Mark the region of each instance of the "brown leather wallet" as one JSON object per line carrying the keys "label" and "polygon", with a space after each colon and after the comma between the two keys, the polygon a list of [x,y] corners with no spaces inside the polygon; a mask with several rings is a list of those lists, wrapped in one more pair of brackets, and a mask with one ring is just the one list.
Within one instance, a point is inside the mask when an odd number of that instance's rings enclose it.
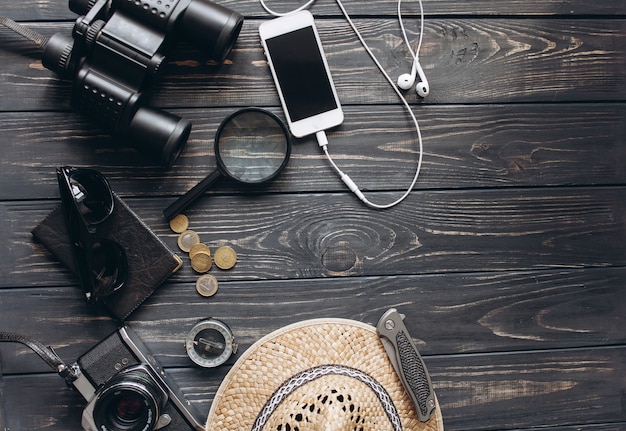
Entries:
{"label": "brown leather wallet", "polygon": [[[128,272],[126,282],[122,288],[101,302],[115,318],[124,320],[142,303],[173,273],[181,267],[182,261],[114,192],[115,205],[113,213],[98,232],[101,236],[118,242],[125,250],[128,262]],[[39,241],[69,269],[73,274],[77,275],[73,255],[62,207],[60,206],[54,210],[36,227],[32,231],[34,238]]]}

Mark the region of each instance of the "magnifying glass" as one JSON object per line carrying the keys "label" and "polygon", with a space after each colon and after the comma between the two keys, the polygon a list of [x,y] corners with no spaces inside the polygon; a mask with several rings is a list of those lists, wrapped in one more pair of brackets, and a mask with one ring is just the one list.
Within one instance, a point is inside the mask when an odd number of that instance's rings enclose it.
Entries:
{"label": "magnifying glass", "polygon": [[231,179],[243,184],[256,185],[264,183],[273,179],[284,169],[290,156],[291,145],[287,129],[283,122],[274,114],[263,109],[252,107],[239,110],[224,119],[218,128],[215,138],[214,149],[217,162],[217,169],[163,211],[168,221],[180,213],[204,193],[214,182],[223,177]]}

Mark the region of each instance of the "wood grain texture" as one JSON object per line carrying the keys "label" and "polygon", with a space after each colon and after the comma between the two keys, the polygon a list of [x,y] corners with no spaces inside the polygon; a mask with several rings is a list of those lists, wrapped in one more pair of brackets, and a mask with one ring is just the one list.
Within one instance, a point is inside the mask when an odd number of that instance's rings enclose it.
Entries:
{"label": "wood grain texture", "polygon": [[[460,3],[453,0],[423,0],[425,15],[484,15],[495,16],[500,15],[525,17],[530,16],[587,15],[626,15],[626,8],[621,0],[609,0],[593,3],[583,0],[573,0],[566,2],[558,0],[532,0],[528,1],[516,0],[507,0],[496,2],[481,0],[464,3]],[[4,3],[2,14],[10,17],[15,20],[72,20],[76,17],[68,8],[66,0],[40,0],[35,3],[29,3],[12,1]],[[360,16],[374,16],[387,15],[391,16],[395,14],[397,2],[393,0],[381,0],[374,3],[367,0],[349,0],[344,2],[349,13]],[[257,0],[224,0],[217,2],[246,16],[268,16]],[[317,0],[311,10],[317,15],[339,14],[339,9],[334,2],[322,1]],[[279,1],[267,1],[268,5],[279,11],[288,11],[300,6],[303,2],[295,0],[283,0]],[[417,13],[418,6],[416,1],[406,1],[402,3],[406,14]]]}
{"label": "wood grain texture", "polygon": [[[626,353],[622,347],[599,349],[580,349],[558,353],[544,352],[514,353],[503,355],[474,355],[467,357],[424,357],[434,381],[441,402],[447,406],[443,420],[447,429],[502,429],[510,427],[572,424],[572,416],[585,411],[585,417],[577,422],[577,430],[600,421],[606,428],[610,422],[618,430],[623,424],[623,405],[609,402],[612,394],[621,389],[620,381],[626,371],[624,364]],[[49,374],[10,377],[5,382],[7,392],[23,395],[7,399],[7,410],[14,413],[15,420],[8,422],[17,429],[80,430],[80,414],[84,404],[79,395],[66,387],[60,378]],[[197,404],[201,410],[207,412],[218,385],[214,383],[225,376],[222,369],[214,373],[186,368],[167,370],[180,386],[188,398]],[[476,428],[476,417],[481,417],[480,426]],[[542,403],[533,403],[534,399],[542,399]],[[38,397],[27,397],[36,393]],[[588,372],[591,367],[595,373]]]}
{"label": "wood grain texture", "polygon": [[[532,269],[546,269],[558,267],[598,267],[626,265],[626,203],[622,198],[623,188],[575,189],[568,190],[515,190],[506,195],[499,191],[489,191],[415,193],[405,205],[373,216],[370,210],[361,206],[349,195],[277,195],[258,198],[247,195],[235,198],[209,197],[188,212],[192,228],[212,247],[230,243],[241,257],[236,269],[224,275],[230,279],[257,279],[387,275]],[[17,287],[41,284],[51,285],[72,282],[65,268],[46,266],[51,256],[40,244],[34,244],[29,230],[20,230],[17,226],[36,226],[57,204],[26,205],[19,202],[0,205],[6,228],[3,232],[6,258],[2,262],[3,287]],[[171,233],[160,212],[164,201],[139,200],[128,204],[176,251],[176,234]],[[194,273],[188,267],[175,276],[187,281],[193,280]],[[394,195],[378,193],[371,196],[374,201],[389,202]]]}
{"label": "wood grain texture", "polygon": [[[623,184],[626,180],[626,109],[623,104],[534,104],[530,105],[487,105],[478,110],[471,106],[427,106],[415,108],[422,130],[425,154],[417,189],[455,189],[533,186],[579,186]],[[55,168],[64,164],[98,166],[121,196],[174,196],[182,194],[216,168],[213,143],[216,127],[234,108],[218,108],[209,110],[178,110],[174,111],[194,122],[191,137],[173,170],[164,171],[145,155],[93,128],[88,120],[74,113],[0,113],[0,136],[6,152],[0,162],[0,198],[5,199],[48,199],[58,197]],[[345,107],[346,123],[328,134],[330,142],[329,150],[347,173],[366,191],[405,190],[414,174],[417,160],[417,138],[409,120],[400,107],[358,107]],[[261,192],[342,192],[345,187],[333,172],[313,137],[294,140],[292,154],[286,170]],[[206,194],[242,192],[241,188],[228,181],[222,181]]]}
{"label": "wood grain texture", "polygon": [[[466,19],[429,19],[426,25],[421,60],[433,92],[425,102],[419,102],[417,94],[409,94],[411,103],[433,104],[466,103],[620,101],[626,96],[626,20],[574,19],[527,19],[523,20],[470,18]],[[278,101],[258,39],[258,26],[263,20],[252,19],[246,21],[235,48],[227,61],[219,65],[202,58],[201,54],[190,48],[179,49],[168,56],[169,63],[159,84],[154,86],[152,105],[165,108],[181,107],[236,106],[241,104],[262,106],[277,105]],[[398,100],[363,49],[347,24],[342,19],[327,19],[317,23],[341,102],[345,104],[396,104]],[[69,109],[70,85],[43,67],[28,42],[22,42],[18,36],[11,36],[9,45],[0,51],[0,60],[8,67],[0,75],[0,111],[13,110]],[[357,24],[388,73],[395,78],[410,69],[408,50],[399,35],[397,22],[389,18],[357,19]],[[57,31],[70,34],[71,26],[46,24],[33,27],[47,36]],[[412,20],[410,39],[416,40],[417,23]]]}
{"label": "wood grain texture", "polygon": [[[390,306],[407,315],[405,322],[430,371],[448,430],[490,430],[613,431],[626,429],[626,31],[626,4],[621,0],[476,1],[424,0],[426,21],[421,61],[432,88],[427,100],[406,93],[424,136],[424,164],[417,186],[406,201],[389,211],[374,211],[363,206],[335,176],[313,138],[297,139],[287,169],[267,187],[247,190],[222,180],[187,212],[192,226],[210,246],[233,245],[240,259],[231,271],[211,270],[221,283],[218,295],[208,299],[196,294],[196,275],[183,252],[184,267],[171,277],[127,321],[204,414],[234,359],[214,371],[194,367],[183,351],[183,339],[193,322],[211,315],[229,324],[243,352],[261,337],[286,325],[311,318],[340,317],[374,324]],[[76,280],[29,232],[60,202],[54,171],[60,165],[90,166],[101,170],[128,205],[176,252],[176,238],[161,215],[164,208],[214,169],[213,138],[220,121],[236,109],[257,104],[283,116],[258,39],[257,27],[269,18],[256,0],[219,0],[247,18],[234,50],[222,65],[208,60],[184,40],[175,46],[148,103],[192,120],[194,131],[175,167],[165,172],[127,143],[117,141],[69,105],[71,84],[42,67],[37,49],[9,31],[0,27],[0,329],[24,333],[53,347],[65,361],[71,362],[116,329],[117,322],[85,305]],[[387,202],[401,195],[412,178],[417,158],[416,134],[398,100],[359,44],[333,1],[318,1],[312,6],[347,120],[329,133],[331,155],[374,202]],[[84,401],[25,346],[0,342],[0,404],[9,430],[79,430]],[[392,79],[410,69],[409,53],[399,33],[395,0],[345,0],[346,6]],[[0,12],[46,35],[71,32],[76,15],[67,9],[67,0],[3,1]],[[417,1],[402,1],[410,41],[416,44],[419,25]],[[277,8],[290,9],[301,1],[269,1]]]}
{"label": "wood grain texture", "polygon": [[[620,419],[620,407],[608,401],[623,387],[624,351],[616,348],[597,348],[598,344],[623,344],[624,309],[618,309],[624,291],[619,282],[625,276],[622,270],[508,273],[450,277],[435,276],[414,278],[401,277],[342,280],[328,280],[322,288],[319,281],[258,283],[225,283],[214,300],[199,297],[189,285],[173,285],[163,289],[137,312],[130,323],[143,338],[184,388],[186,395],[206,409],[225,373],[224,367],[211,373],[188,367],[179,339],[195,319],[205,316],[209,306],[213,316],[227,319],[243,349],[267,332],[300,320],[313,317],[348,317],[372,323],[378,318],[378,312],[393,304],[414,317],[406,322],[425,358],[446,412],[445,420],[449,429],[474,429],[470,419],[484,415],[479,429],[525,424],[566,423],[580,410],[585,410],[585,421]],[[29,309],[33,336],[46,336],[62,357],[69,361],[82,353],[113,329],[113,324],[88,313],[76,289],[53,289],[26,296],[14,291],[6,305],[14,314],[1,317],[9,322],[24,309]],[[21,357],[19,369],[7,369],[6,390],[12,394],[39,393],[35,401],[24,408],[23,395],[7,398],[11,412],[22,412],[26,407],[42,414],[52,408],[56,411],[51,429],[76,429],[82,403],[79,396],[66,388],[58,377],[43,374],[42,363],[25,349],[1,346],[3,357]],[[42,429],[40,414],[16,414],[25,429]],[[412,303],[394,304],[399,296],[412,299]],[[487,353],[497,345],[502,344],[502,354]],[[41,330],[47,325],[57,328],[54,334]],[[455,322],[457,326],[441,326],[440,321]],[[481,316],[485,309],[495,310],[489,316]],[[185,315],[181,316],[178,304],[184,304]],[[532,400],[538,397],[547,402],[535,404]],[[592,348],[573,348],[588,343]],[[484,346],[468,344],[482,340]],[[293,296],[283,294],[287,287]],[[552,350],[539,351],[542,346]]]}
{"label": "wood grain texture", "polygon": [[[350,318],[374,325],[387,308],[395,307],[407,315],[406,324],[421,352],[426,356],[486,355],[490,353],[622,345],[626,340],[623,330],[625,315],[623,278],[626,274],[623,268],[610,269],[491,272],[493,273],[331,278],[327,279],[230,281],[224,272],[212,271],[221,284],[218,294],[210,299],[198,296],[192,283],[169,282],[130,317],[129,323],[165,367],[183,367],[189,365],[180,341],[195,322],[210,315],[227,322],[235,334],[242,352],[262,336],[289,324],[313,318]],[[36,339],[46,339],[66,361],[75,359],[115,329],[115,324],[102,314],[86,306],[77,286],[15,289],[2,292],[4,311],[0,319],[0,327],[22,332]],[[48,372],[47,366],[24,346],[0,344],[0,351],[10,357],[14,351],[22,359],[18,362],[5,361],[4,372],[12,374]],[[20,318],[24,314],[31,316],[27,322]]]}

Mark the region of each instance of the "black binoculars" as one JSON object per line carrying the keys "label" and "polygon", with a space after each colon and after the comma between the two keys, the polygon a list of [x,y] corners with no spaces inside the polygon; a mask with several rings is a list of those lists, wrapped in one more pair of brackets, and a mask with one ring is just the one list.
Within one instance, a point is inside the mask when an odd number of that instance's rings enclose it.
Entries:
{"label": "black binoculars", "polygon": [[114,136],[127,140],[137,148],[150,154],[164,167],[170,168],[184,147],[191,130],[191,122],[170,113],[143,104],[144,93],[159,71],[165,59],[164,50],[174,36],[186,40],[205,53],[208,58],[222,62],[232,49],[243,24],[243,17],[236,12],[206,0],[69,0],[69,9],[81,16],[76,20],[71,37],[57,33],[51,37],[44,48],[42,60],[45,67],[73,81],[71,103],[74,108],[93,117]]}

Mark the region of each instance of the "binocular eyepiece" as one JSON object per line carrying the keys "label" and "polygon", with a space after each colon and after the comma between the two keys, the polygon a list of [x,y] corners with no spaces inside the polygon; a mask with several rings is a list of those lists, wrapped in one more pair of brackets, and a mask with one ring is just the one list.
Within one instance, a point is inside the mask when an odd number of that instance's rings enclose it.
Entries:
{"label": "binocular eyepiece", "polygon": [[149,153],[168,169],[174,163],[187,141],[191,128],[190,122],[170,113],[143,105],[144,93],[158,73],[165,58],[163,52],[174,35],[185,39],[212,59],[222,62],[231,51],[242,27],[243,17],[238,13],[207,0],[69,0],[70,10],[82,15],[75,22],[72,37],[56,34],[51,37],[44,48],[42,60],[45,67],[73,80],[72,93],[72,105],[77,109],[90,115],[114,136],[129,140],[136,148]]}

